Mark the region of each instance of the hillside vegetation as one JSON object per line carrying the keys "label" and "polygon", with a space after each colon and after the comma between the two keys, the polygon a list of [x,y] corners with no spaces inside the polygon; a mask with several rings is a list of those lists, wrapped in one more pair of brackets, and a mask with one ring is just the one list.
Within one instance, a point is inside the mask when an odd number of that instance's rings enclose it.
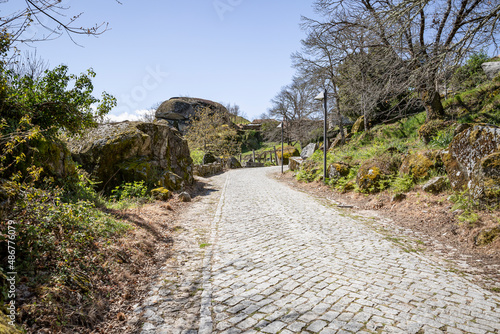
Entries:
{"label": "hillside vegetation", "polygon": [[[487,246],[498,247],[498,238],[500,234],[500,196],[494,196],[492,201],[486,203],[474,200],[467,189],[460,191],[452,190],[448,174],[441,158],[446,152],[455,135],[464,128],[473,124],[487,124],[500,127],[500,76],[496,76],[493,80],[485,80],[473,87],[457,92],[443,101],[447,118],[426,122],[426,113],[422,112],[387,124],[377,124],[367,131],[363,130],[353,133],[352,128],[345,145],[329,149],[327,156],[328,176],[326,183],[333,192],[344,194],[364,194],[366,203],[376,203],[384,198],[392,199],[390,206],[402,201],[408,196],[435,196],[422,190],[428,181],[437,177],[442,177],[444,183],[438,191],[434,201],[439,201],[439,206],[449,207],[448,212],[457,219],[456,228],[464,229],[463,235],[468,235],[468,243],[477,246]],[[323,152],[319,150],[294,172],[295,177],[302,182],[323,182]],[[454,225],[453,221],[441,222]]]}

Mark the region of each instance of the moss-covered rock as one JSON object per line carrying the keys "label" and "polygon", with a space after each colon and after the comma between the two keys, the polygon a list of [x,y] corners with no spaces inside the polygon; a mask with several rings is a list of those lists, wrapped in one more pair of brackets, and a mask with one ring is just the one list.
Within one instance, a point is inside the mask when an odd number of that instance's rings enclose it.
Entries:
{"label": "moss-covered rock", "polygon": [[382,181],[387,180],[389,176],[393,175],[397,173],[401,163],[398,156],[393,156],[385,153],[384,155],[364,161],[360,167],[357,175],[356,182],[359,189],[364,192],[369,192],[371,193],[379,191],[386,187]]}
{"label": "moss-covered rock", "polygon": [[419,128],[418,133],[421,140],[426,144],[427,144],[437,135],[439,131],[452,127],[454,123],[453,122],[437,119],[433,120],[432,120],[425,123]]}
{"label": "moss-covered rock", "polygon": [[[478,194],[485,192],[479,191],[483,187],[478,186],[481,182],[494,179],[495,171],[495,155],[483,161],[482,159],[492,154],[500,151],[500,128],[495,126],[477,124],[466,129],[454,137],[447,150],[442,152],[441,157],[446,169],[451,186],[453,190],[458,191],[473,187],[476,199],[482,197]],[[483,176],[484,172],[491,176]],[[473,174],[477,166],[477,172]]]}
{"label": "moss-covered rock", "polygon": [[[300,154],[296,147],[290,146],[285,146],[283,150],[283,154],[284,157],[283,164],[287,165],[288,163],[289,165],[289,158],[293,156],[300,156]],[[282,160],[281,159],[282,155],[282,150],[278,148],[277,153],[278,159]]]}
{"label": "moss-covered rock", "polygon": [[434,178],[430,180],[422,186],[423,190],[430,193],[437,194],[444,190],[447,184],[447,179],[444,177],[440,176]]}
{"label": "moss-covered rock", "polygon": [[217,158],[210,152],[206,153],[205,153],[202,160],[202,164],[210,164],[216,162],[217,162]]}
{"label": "moss-covered rock", "polygon": [[10,325],[9,324],[10,320],[11,321],[4,313],[0,311],[0,334],[22,334],[23,332],[18,329],[17,328]]}
{"label": "moss-covered rock", "polygon": [[184,185],[193,183],[193,170],[192,161],[187,143],[176,129],[172,128],[164,121],[156,121],[152,123],[126,121],[126,122],[106,124],[90,130],[80,138],[73,138],[68,140],[70,149],[75,160],[79,162],[87,172],[100,182],[100,188],[109,191],[124,182],[139,181],[143,180],[150,185],[162,186],[172,190],[180,190]]}
{"label": "moss-covered rock", "polygon": [[230,157],[229,159],[228,157],[226,164],[227,168],[231,169],[235,169],[242,168],[242,166],[238,159],[234,157]]}
{"label": "moss-covered rock", "polygon": [[496,226],[496,227],[489,229],[481,231],[475,238],[475,242],[476,246],[483,246],[489,244],[494,241],[494,240],[500,236],[500,226]]}
{"label": "moss-covered rock", "polygon": [[429,151],[419,152],[407,155],[403,160],[399,172],[402,174],[407,174],[411,175],[416,179],[425,179],[429,177],[431,171],[443,166],[441,159],[439,150]]}
{"label": "moss-covered rock", "polygon": [[352,134],[356,134],[356,133],[364,131],[364,122],[365,118],[364,116],[360,116],[356,121],[352,127],[351,132]]}
{"label": "moss-covered rock", "polygon": [[471,179],[469,182],[469,187],[472,198],[481,202],[494,205],[500,204],[500,151],[499,151],[482,158],[475,167],[472,173]]}
{"label": "moss-covered rock", "polygon": [[[77,166],[73,160],[72,155],[65,142],[55,138],[38,138],[29,140],[29,141],[18,146],[14,152],[14,156],[19,156],[24,155],[24,159],[15,164],[6,170],[0,176],[4,178],[8,178],[14,173],[21,171],[24,178],[28,178],[29,170],[34,167],[41,169],[40,180],[46,177],[51,177],[58,181],[64,180],[72,176],[76,176]],[[7,160],[4,165],[8,165],[13,161]],[[6,158],[11,160],[11,157]]]}
{"label": "moss-covered rock", "polygon": [[172,196],[172,192],[167,189],[163,187],[159,187],[151,190],[151,194],[154,198],[158,200],[165,201],[171,198]]}
{"label": "moss-covered rock", "polygon": [[349,165],[346,164],[341,162],[337,162],[339,163],[334,163],[329,165],[328,170],[328,177],[331,179],[338,179],[345,176],[349,175],[350,169]]}

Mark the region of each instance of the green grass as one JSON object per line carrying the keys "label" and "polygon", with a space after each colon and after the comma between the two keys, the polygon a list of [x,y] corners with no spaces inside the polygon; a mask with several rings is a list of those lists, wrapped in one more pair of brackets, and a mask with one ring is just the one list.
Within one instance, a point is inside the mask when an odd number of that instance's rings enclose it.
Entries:
{"label": "green grass", "polygon": [[190,155],[193,161],[193,164],[202,164],[204,155],[203,151],[194,149],[191,149],[190,151]]}
{"label": "green grass", "polygon": [[[374,127],[369,131],[356,134],[351,138],[350,142],[341,147],[328,151],[327,156],[327,165],[334,163],[341,162],[347,163],[352,167],[348,176],[335,180],[329,181],[331,186],[340,191],[354,190],[358,187],[352,183],[355,179],[360,165],[366,160],[372,159],[383,155],[390,151],[396,154],[402,155],[411,151],[416,151],[428,149],[421,141],[418,137],[418,130],[425,121],[426,113],[421,113],[402,120],[396,123],[387,125],[378,125]],[[314,171],[314,175],[306,175],[299,173],[298,178],[309,182],[317,179],[317,175],[323,175],[323,152],[318,149],[310,159],[317,162],[319,166]],[[405,192],[411,189],[415,183],[407,177],[397,177],[387,181],[391,188],[397,192]]]}
{"label": "green grass", "polygon": [[447,113],[457,119],[459,123],[481,122],[500,125],[500,76],[497,76],[495,79],[469,90],[458,93],[444,101],[443,104]]}

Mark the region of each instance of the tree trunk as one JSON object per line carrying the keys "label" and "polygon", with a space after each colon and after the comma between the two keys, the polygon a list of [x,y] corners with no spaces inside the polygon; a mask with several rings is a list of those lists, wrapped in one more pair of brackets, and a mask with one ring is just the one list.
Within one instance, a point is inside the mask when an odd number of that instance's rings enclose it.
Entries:
{"label": "tree trunk", "polygon": [[424,104],[426,111],[426,122],[434,119],[442,119],[446,117],[444,110],[441,100],[440,94],[434,89],[430,89],[422,93],[422,100]]}

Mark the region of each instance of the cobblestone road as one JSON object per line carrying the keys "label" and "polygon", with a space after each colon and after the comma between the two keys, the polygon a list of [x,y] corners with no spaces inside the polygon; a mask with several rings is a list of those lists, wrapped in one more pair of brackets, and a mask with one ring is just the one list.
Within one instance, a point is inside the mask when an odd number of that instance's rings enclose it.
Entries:
{"label": "cobblestone road", "polygon": [[233,170],[225,174],[226,180],[212,226],[211,247],[207,248],[204,264],[199,333],[341,333],[500,333],[500,299],[456,274],[414,253],[409,253],[361,223],[303,193],[296,191],[264,175],[279,170],[274,168]]}

